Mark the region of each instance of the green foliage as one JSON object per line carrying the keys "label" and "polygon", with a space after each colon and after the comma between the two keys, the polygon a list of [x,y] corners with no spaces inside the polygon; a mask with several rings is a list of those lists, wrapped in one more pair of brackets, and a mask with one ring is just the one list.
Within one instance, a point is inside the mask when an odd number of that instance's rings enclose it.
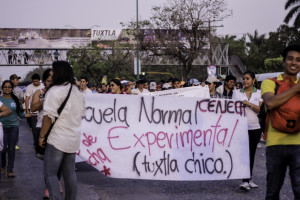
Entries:
{"label": "green foliage", "polygon": [[293,26],[296,28],[300,28],[300,0],[288,0],[285,5],[285,10],[290,9],[284,20],[284,21],[287,25],[294,17],[294,21]]}
{"label": "green foliage", "polygon": [[249,38],[249,42],[245,43],[245,37],[238,39],[235,35],[231,36],[227,35],[220,40],[223,42],[229,44],[229,56],[235,55],[239,56],[248,69],[257,73],[266,73],[271,72],[282,71],[280,60],[275,63],[268,60],[280,57],[284,48],[289,45],[295,43],[300,43],[300,33],[298,29],[294,27],[290,27],[286,25],[281,25],[276,31],[270,32],[268,37],[264,34],[259,34],[255,29],[254,34],[248,33],[247,36]]}
{"label": "green foliage", "polygon": [[[182,70],[182,76],[185,81],[192,69],[192,65],[195,59],[203,53],[205,48],[210,42],[213,43],[212,39],[214,34],[213,30],[211,30],[211,25],[213,25],[215,19],[223,18],[227,16],[227,7],[223,0],[170,0],[162,6],[156,6],[152,8],[153,14],[150,20],[141,21],[139,24],[140,29],[145,30],[135,34],[139,41],[139,49],[147,53],[152,56],[161,56],[181,62]],[[135,29],[137,25],[136,22],[132,22],[127,26],[130,30]]]}
{"label": "green foliage", "polygon": [[284,48],[289,45],[295,43],[300,43],[300,33],[297,29],[293,27],[289,27],[286,25],[282,25],[275,31],[269,33],[269,37],[267,39],[264,34],[260,35],[255,31],[254,35],[248,34],[250,41],[247,45],[248,47],[248,56],[246,62],[247,67],[252,70],[258,73],[266,73],[270,72],[277,71],[275,66],[279,66],[281,70],[281,64],[277,65],[271,65],[274,67],[270,67],[270,65],[265,65],[265,60],[269,58],[276,58],[280,57]]}
{"label": "green foliage", "polygon": [[232,56],[235,55],[239,56],[242,61],[245,62],[246,60],[247,55],[246,54],[246,44],[245,37],[244,37],[237,39],[237,36],[233,35],[225,35],[225,37],[221,38],[221,41],[229,45],[228,56]]}
{"label": "green foliage", "polygon": [[264,63],[265,67],[268,73],[269,72],[279,72],[283,70],[282,64],[283,62],[283,57],[281,56],[277,58],[270,58],[265,60]]}
{"label": "green foliage", "polygon": [[89,82],[95,85],[99,83],[104,75],[107,75],[108,81],[113,78],[119,77],[123,77],[129,79],[134,80],[133,69],[133,56],[128,49],[122,49],[117,47],[113,47],[109,49],[101,49],[96,46],[90,45],[86,47],[74,48],[70,49],[67,55],[70,62],[72,64],[75,76],[79,79],[82,76],[86,76],[89,80]]}
{"label": "green foliage", "polygon": [[260,35],[257,30],[255,30],[253,35],[249,33],[247,35],[250,41],[251,42],[247,42],[247,57],[246,62],[245,62],[248,69],[255,72],[256,73],[261,73],[265,70],[264,67],[264,61],[267,57],[266,53],[265,55],[266,49],[266,41],[267,41],[265,33]]}
{"label": "green foliage", "polygon": [[272,32],[269,33],[269,37],[267,41],[266,42],[266,47],[267,51],[265,52],[269,58],[275,58],[280,56],[284,48],[290,44],[297,43],[299,44],[300,42],[300,31],[293,27],[290,27],[286,25],[281,25],[276,31]]}

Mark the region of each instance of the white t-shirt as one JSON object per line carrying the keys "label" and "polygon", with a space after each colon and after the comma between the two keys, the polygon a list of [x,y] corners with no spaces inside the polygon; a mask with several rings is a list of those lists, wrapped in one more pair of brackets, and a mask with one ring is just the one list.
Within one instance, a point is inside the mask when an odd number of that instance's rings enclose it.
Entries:
{"label": "white t-shirt", "polygon": [[[261,97],[261,90],[256,89],[256,91],[253,91],[251,95],[250,100],[248,100],[247,95],[242,91],[244,90],[234,90],[232,99],[241,101],[246,100],[255,105],[258,106],[260,102],[263,102],[263,100]],[[246,110],[248,125],[248,130],[255,130],[261,128],[259,123],[258,114],[258,113],[254,111],[254,110],[247,106],[246,105]]]}
{"label": "white t-shirt", "polygon": [[1,108],[3,104],[0,100],[0,108]]}
{"label": "white t-shirt", "polygon": [[13,88],[13,92],[19,99],[20,100],[24,98],[24,94],[22,90],[19,86],[17,86]]}
{"label": "white t-shirt", "polygon": [[85,107],[84,94],[80,91],[76,85],[73,86],[70,96],[61,114],[58,116],[57,110],[61,105],[65,99],[68,93],[70,88],[70,84],[65,85],[54,86],[49,89],[46,94],[44,103],[43,107],[44,111],[44,116],[46,115],[51,118],[53,124],[55,117],[59,117],[58,118],[51,131],[48,138],[47,142],[52,145],[56,148],[66,153],[75,153],[79,150],[80,144],[81,129],[81,125],[82,117],[85,116]]}
{"label": "white t-shirt", "polygon": [[[29,96],[30,97],[29,100],[29,109],[31,106],[32,98],[34,94],[37,90],[42,89],[44,88],[44,84],[41,83],[39,86],[35,86],[32,84],[31,84],[26,87],[26,91],[24,95],[24,99],[25,98]],[[35,113],[37,113],[36,111]]]}
{"label": "white t-shirt", "polygon": [[83,90],[81,91],[85,94],[92,94],[92,90],[91,90],[88,88],[87,87],[85,91]]}
{"label": "white t-shirt", "polygon": [[150,93],[148,90],[143,88],[142,92],[140,92],[140,91],[137,87],[136,89],[132,89],[131,92],[134,94],[139,94],[137,95],[144,93],[145,94],[146,93]]}

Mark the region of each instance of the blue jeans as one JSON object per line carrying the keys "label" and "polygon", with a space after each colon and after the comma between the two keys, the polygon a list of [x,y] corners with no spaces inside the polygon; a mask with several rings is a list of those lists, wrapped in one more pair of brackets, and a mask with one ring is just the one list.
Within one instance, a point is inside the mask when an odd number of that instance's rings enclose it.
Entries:
{"label": "blue jeans", "polygon": [[75,157],[76,153],[65,153],[57,149],[53,145],[47,144],[44,157],[44,176],[47,188],[48,188],[51,200],[61,200],[62,196],[59,189],[59,183],[58,174],[61,169],[64,178],[65,190],[65,200],[75,200],[77,196],[77,180],[75,172]]}
{"label": "blue jeans", "polygon": [[273,146],[268,146],[266,150],[266,155],[267,177],[267,185],[266,200],[279,200],[279,194],[285,178],[285,174],[288,166],[289,168],[289,172],[290,178],[295,200],[300,200],[300,145],[277,145]]}
{"label": "blue jeans", "polygon": [[11,127],[7,128],[3,127],[3,131],[4,135],[3,140],[2,162],[2,168],[6,168],[6,153],[7,155],[7,170],[8,172],[12,172],[14,167],[15,153],[15,149],[16,143],[18,139],[19,128],[17,127]]}

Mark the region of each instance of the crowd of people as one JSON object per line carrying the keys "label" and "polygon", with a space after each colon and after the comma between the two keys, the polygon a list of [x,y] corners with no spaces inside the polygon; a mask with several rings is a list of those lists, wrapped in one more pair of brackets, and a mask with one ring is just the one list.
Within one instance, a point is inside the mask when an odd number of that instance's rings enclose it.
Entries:
{"label": "crowd of people", "polygon": [[24,54],[19,53],[18,55],[15,51],[14,53],[10,48],[7,53],[8,57],[8,64],[22,64],[22,60],[23,62],[23,64],[28,64],[29,56],[30,55],[26,52],[24,52]]}
{"label": "crowd of people", "polygon": [[183,81],[178,78],[170,78],[167,80],[161,80],[159,83],[152,80],[148,81],[145,77],[134,82],[129,81],[122,78],[114,78],[108,83],[103,82],[97,85],[96,87],[92,84],[90,84],[88,78],[84,76],[80,77],[80,80],[77,81],[77,84],[80,88],[85,94],[94,93],[120,94],[131,94],[138,95],[147,93],[181,88],[197,86],[203,86],[207,85],[209,87],[210,97],[213,98],[222,98],[231,99],[233,94],[233,90],[240,89],[243,87],[240,83],[235,85],[236,81],[235,77],[231,75],[227,75],[225,79],[219,74],[217,79],[215,76],[209,76],[206,80],[201,83],[195,78],[190,79],[186,81]]}
{"label": "crowd of people", "polygon": [[[51,69],[45,70],[41,83],[39,74],[32,75],[32,84],[27,86],[25,94],[18,88],[19,77],[15,74],[11,75],[9,80],[4,81],[2,85],[2,96],[0,96],[0,120],[3,126],[3,149],[0,155],[1,165],[1,174],[12,178],[16,176],[13,171],[16,147],[18,143],[19,131],[19,117],[26,117],[32,131],[34,147],[38,158],[44,159],[44,176],[46,188],[45,197],[52,199],[61,199],[61,186],[59,181],[62,175],[65,185],[65,199],[76,199],[76,192],[75,155],[79,149],[81,129],[81,119],[85,114],[84,95],[96,93],[117,94],[129,94],[138,95],[151,92],[197,86],[208,86],[210,98],[222,98],[242,101],[246,109],[248,126],[250,171],[251,177],[242,181],[239,188],[246,191],[259,186],[252,181],[256,148],[261,138],[262,132],[265,132],[265,138],[267,142],[266,155],[267,177],[267,190],[266,199],[279,199],[279,195],[284,179],[287,167],[289,167],[292,188],[296,199],[300,199],[300,83],[296,75],[300,72],[300,45],[290,45],[283,51],[283,59],[284,73],[273,79],[267,79],[259,86],[253,72],[247,70],[243,75],[242,82],[236,83],[236,78],[231,75],[227,75],[224,80],[222,76],[210,76],[202,83],[194,78],[184,81],[177,78],[171,78],[166,81],[162,80],[158,82],[142,79],[132,82],[117,77],[107,83],[103,82],[96,86],[90,84],[88,78],[84,76],[77,80],[74,76],[72,68],[67,61],[55,61]],[[291,106],[292,114],[287,114],[291,117],[286,120],[286,127],[279,127],[273,116],[283,105],[286,112]],[[266,115],[266,121],[258,116],[263,110]],[[298,105],[293,103],[298,101]],[[282,117],[283,113],[278,115]]]}

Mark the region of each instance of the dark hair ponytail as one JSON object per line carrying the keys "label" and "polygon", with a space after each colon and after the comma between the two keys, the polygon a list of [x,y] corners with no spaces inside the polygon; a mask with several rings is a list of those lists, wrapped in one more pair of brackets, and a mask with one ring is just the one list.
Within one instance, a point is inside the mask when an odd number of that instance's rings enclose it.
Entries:
{"label": "dark hair ponytail", "polygon": [[11,94],[12,99],[15,101],[16,105],[16,109],[17,113],[23,113],[24,111],[24,110],[21,105],[18,97],[14,95],[13,91]]}

